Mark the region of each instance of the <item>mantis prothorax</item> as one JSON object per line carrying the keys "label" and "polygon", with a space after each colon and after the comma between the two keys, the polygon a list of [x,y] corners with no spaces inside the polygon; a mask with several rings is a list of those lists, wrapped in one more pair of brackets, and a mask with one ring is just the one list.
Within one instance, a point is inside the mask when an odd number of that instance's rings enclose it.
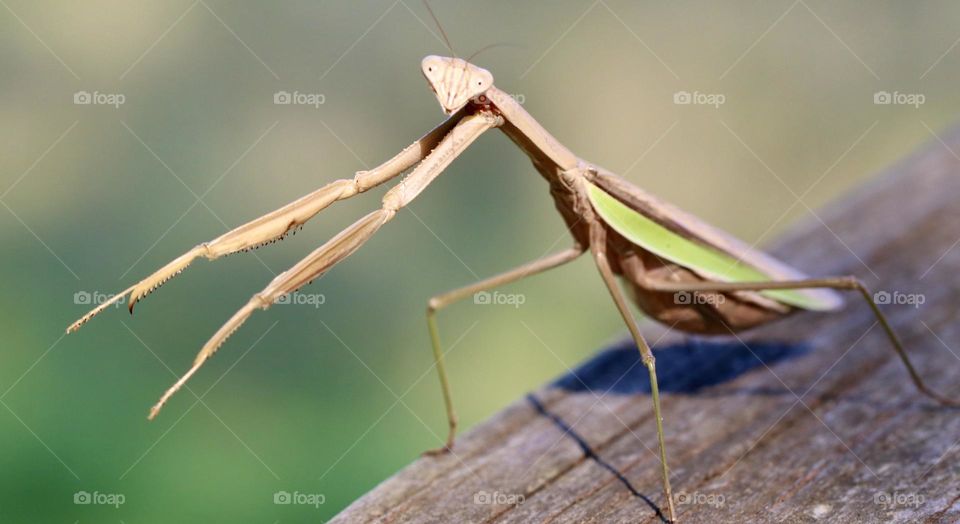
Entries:
{"label": "mantis prothorax", "polygon": [[[811,278],[682,211],[655,198],[603,168],[576,157],[506,93],[494,86],[492,73],[460,58],[429,56],[422,60],[421,70],[448,119],[377,168],[329,184],[289,204],[196,247],[82,317],[66,330],[71,333],[122,296],[128,296],[131,314],[135,303],[188,266],[197,256],[212,259],[276,240],[304,223],[335,201],[350,198],[414,169],[383,197],[381,208],[360,219],[272,281],[229,319],[202,348],[190,369],[154,405],[148,418],[154,418],[164,404],[256,309],[266,309],[279,298],[311,282],[358,249],[402,208],[415,199],[452,161],[486,131],[498,128],[529,156],[536,170],[546,179],[557,207],[573,239],[572,247],[476,283],[430,298],[427,307],[427,320],[449,424],[446,446],[437,452],[453,449],[457,422],[435,317],[439,310],[471,295],[561,266],[589,252],[649,371],[667,514],[672,521],[676,517],[670,485],[654,356],[640,331],[616,277],[620,277],[639,308],[651,318],[686,332],[711,334],[742,331],[802,310],[830,311],[843,305],[835,290],[857,291],[870,307],[919,390],[943,405],[960,405],[928,388],[910,361],[897,336],[863,284],[854,277]],[[677,300],[677,293],[703,294],[724,300]]]}

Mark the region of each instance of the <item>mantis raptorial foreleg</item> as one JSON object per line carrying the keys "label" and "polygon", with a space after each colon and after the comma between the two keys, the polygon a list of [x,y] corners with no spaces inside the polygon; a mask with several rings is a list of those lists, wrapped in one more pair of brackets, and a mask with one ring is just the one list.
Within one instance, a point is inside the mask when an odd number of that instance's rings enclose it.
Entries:
{"label": "mantis raptorial foreleg", "polygon": [[282,296],[295,291],[318,277],[359,248],[385,223],[394,217],[398,211],[412,201],[465,149],[484,132],[502,123],[501,118],[489,112],[482,112],[462,118],[442,139],[439,143],[413,171],[383,197],[381,209],[368,214],[318,248],[291,268],[274,278],[266,288],[256,294],[221,327],[203,347],[196,357],[193,365],[161,398],[151,410],[149,418],[153,418],[167,401],[256,309],[266,309]]}
{"label": "mantis raptorial foreleg", "polygon": [[444,447],[426,452],[426,454],[439,454],[452,449],[457,429],[458,419],[452,401],[452,394],[444,364],[444,354],[440,341],[438,328],[436,322],[436,312],[461,300],[482,291],[490,290],[563,265],[579,257],[585,251],[581,245],[575,245],[574,247],[522,265],[497,275],[463,287],[432,297],[428,302],[426,317],[430,334],[434,360],[440,381],[449,424],[448,438]]}
{"label": "mantis raptorial foreleg", "polygon": [[675,522],[675,511],[672,496],[663,430],[663,425],[655,363],[655,359],[649,346],[643,337],[636,322],[619,287],[606,253],[606,230],[597,223],[590,228],[591,242],[591,251],[600,274],[633,338],[641,355],[642,362],[647,367],[651,386],[651,393],[657,430],[663,488],[667,502],[668,515],[671,522]]}
{"label": "mantis raptorial foreleg", "polygon": [[674,292],[717,292],[758,291],[784,289],[803,289],[826,288],[851,291],[858,291],[870,307],[876,319],[881,325],[892,346],[905,366],[914,384],[920,392],[944,405],[960,407],[960,401],[948,398],[933,391],[923,381],[910,360],[901,342],[889,322],[876,303],[868,289],[854,276],[798,280],[788,281],[749,282],[739,282],[735,283],[706,281],[702,282],[670,282],[655,280],[645,282],[655,291]]}
{"label": "mantis raptorial foreleg", "polygon": [[370,170],[357,172],[354,178],[337,180],[280,208],[236,228],[208,242],[201,243],[144,279],[96,307],[67,328],[67,333],[74,331],[105,309],[125,296],[129,296],[128,305],[131,314],[136,303],[164,283],[181,272],[200,256],[213,260],[222,256],[254,248],[281,239],[289,232],[301,226],[333,202],[346,199],[375,187],[396,177],[427,156],[465,115],[466,111],[461,109],[435,128],[383,164]]}

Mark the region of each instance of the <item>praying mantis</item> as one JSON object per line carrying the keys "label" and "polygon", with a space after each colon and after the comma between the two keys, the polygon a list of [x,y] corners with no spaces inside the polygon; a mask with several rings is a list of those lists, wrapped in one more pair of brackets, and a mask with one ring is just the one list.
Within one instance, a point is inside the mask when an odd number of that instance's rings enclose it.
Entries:
{"label": "praying mantis", "polygon": [[676,330],[702,334],[724,334],[746,330],[784,317],[800,310],[835,311],[844,303],[838,291],[856,292],[867,303],[919,391],[944,405],[960,406],[960,402],[931,391],[913,366],[898,337],[865,286],[855,277],[810,278],[785,264],[649,194],[602,167],[577,157],[537,122],[513,97],[494,86],[493,74],[466,59],[432,55],[422,59],[421,70],[447,117],[443,122],[378,167],[330,183],[305,196],[207,242],[199,244],[144,279],[96,307],[67,328],[69,334],[126,295],[131,314],[136,303],[200,258],[214,259],[274,242],[300,227],[334,202],[351,198],[407,173],[382,199],[381,208],[364,216],[275,278],[262,290],[254,295],[203,346],[189,370],[167,390],[149,412],[150,419],[257,309],[268,309],[276,300],[305,286],[350,255],[422,193],[468,146],[490,129],[499,129],[526,154],[543,177],[573,241],[569,248],[467,286],[434,296],[428,301],[426,318],[449,426],[445,447],[427,453],[436,454],[452,451],[458,424],[436,319],[437,312],[468,297],[562,266],[588,253],[639,350],[642,362],[648,371],[658,439],[663,491],[669,520],[676,521],[664,436],[655,359],[629,307],[628,296],[645,315]]}

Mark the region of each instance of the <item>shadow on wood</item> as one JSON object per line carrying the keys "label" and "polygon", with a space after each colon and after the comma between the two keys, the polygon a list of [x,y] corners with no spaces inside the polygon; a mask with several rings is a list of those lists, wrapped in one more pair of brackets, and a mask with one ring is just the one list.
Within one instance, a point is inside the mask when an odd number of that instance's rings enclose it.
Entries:
{"label": "shadow on wood", "polygon": [[[865,303],[852,294],[843,310],[834,314],[801,313],[735,338],[666,338],[656,349],[671,473],[680,520],[685,523],[760,522],[960,522],[960,411],[938,406],[916,390]],[[459,438],[452,455],[417,460],[345,509],[333,522],[596,522],[661,522],[661,492],[655,428],[645,370],[639,365],[635,348],[626,343],[600,353],[569,375],[514,403]],[[923,296],[922,305],[890,299],[883,307],[923,377],[936,390],[956,399],[960,392],[960,326],[956,315],[960,289],[960,159],[951,152],[960,149],[960,133],[955,133],[915,155],[782,237],[771,250],[774,255],[814,276],[856,275],[872,289],[889,297]]]}
{"label": "shadow on wood", "polygon": [[[652,348],[657,361],[660,391],[670,393],[695,393],[704,388],[726,382],[759,366],[771,366],[782,360],[798,357],[808,351],[809,347],[801,343],[752,342],[748,344],[737,340],[717,340],[690,338],[683,341]],[[551,386],[572,392],[631,394],[651,392],[649,378],[646,368],[642,364],[638,350],[632,341],[627,340],[616,346],[603,351],[568,374],[555,381]],[[789,393],[785,389],[779,393]]]}

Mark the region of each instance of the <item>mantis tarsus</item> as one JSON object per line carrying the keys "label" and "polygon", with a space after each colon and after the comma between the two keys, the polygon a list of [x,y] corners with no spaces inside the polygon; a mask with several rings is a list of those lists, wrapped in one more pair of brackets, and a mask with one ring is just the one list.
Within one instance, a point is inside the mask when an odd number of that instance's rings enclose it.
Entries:
{"label": "mantis tarsus", "polygon": [[[589,252],[649,371],[668,518],[676,520],[664,442],[655,360],[636,323],[616,277],[623,279],[637,306],[650,317],[679,330],[695,333],[726,333],[748,329],[785,316],[800,309],[828,311],[842,306],[837,290],[857,291],[870,307],[919,390],[942,404],[956,406],[960,404],[929,389],[912,365],[897,336],[863,284],[854,277],[810,279],[790,267],[646,193],[603,168],[583,160],[564,147],[509,95],[494,86],[492,73],[460,58],[427,56],[420,67],[448,119],[377,168],[357,173],[353,179],[339,179],[293,202],[192,249],[143,280],[88,313],[66,329],[70,333],[122,297],[129,295],[129,308],[201,256],[212,259],[274,241],[302,225],[333,202],[355,196],[413,169],[383,197],[381,208],[360,219],[274,279],[228,320],[202,348],[190,369],[160,398],[150,411],[151,420],[169,399],[257,308],[266,309],[279,298],[306,285],[358,249],[402,208],[415,199],[452,161],[486,131],[497,127],[529,156],[537,171],[546,179],[557,208],[573,238],[573,247],[476,283],[430,298],[427,308],[427,320],[449,424],[446,446],[435,452],[452,450],[457,424],[436,321],[439,310],[471,295],[561,266]],[[678,300],[678,293],[707,297],[713,300]]]}

